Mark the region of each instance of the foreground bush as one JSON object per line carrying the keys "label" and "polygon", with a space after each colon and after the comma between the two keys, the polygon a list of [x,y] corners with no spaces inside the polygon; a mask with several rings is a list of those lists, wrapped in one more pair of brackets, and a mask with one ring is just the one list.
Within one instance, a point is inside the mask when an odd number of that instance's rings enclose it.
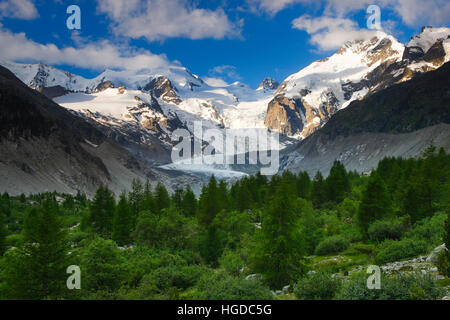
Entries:
{"label": "foreground bush", "polygon": [[413,228],[405,234],[405,238],[412,238],[419,239],[427,241],[433,248],[441,244],[442,244],[442,238],[446,235],[445,222],[448,215],[444,212],[436,212],[433,216],[421,220],[415,223]]}
{"label": "foreground bush", "polygon": [[156,285],[161,291],[165,291],[170,288],[176,288],[180,289],[185,290],[190,287],[195,285],[199,278],[204,274],[208,272],[208,270],[206,267],[196,266],[166,266],[168,267],[159,268],[155,270],[152,274],[152,276]]}
{"label": "foreground bush", "polygon": [[438,268],[440,274],[445,275],[448,277],[450,277],[450,255],[448,251],[444,250],[439,253],[438,260],[436,264],[436,265]]}
{"label": "foreground bush", "polygon": [[294,293],[298,299],[305,300],[329,300],[333,299],[336,293],[340,288],[341,284],[340,280],[336,278],[332,278],[331,274],[323,272],[319,272],[314,274],[308,275],[301,279],[299,281],[295,287]]}
{"label": "foreground bush", "polygon": [[367,288],[367,274],[363,273],[360,273],[344,285],[337,297],[342,300],[433,300],[440,299],[445,293],[445,291],[437,286],[434,280],[430,275],[422,276],[417,274],[407,275],[401,274],[389,276],[383,274],[381,278],[381,290],[371,290]]}
{"label": "foreground bush", "polygon": [[375,258],[376,263],[381,264],[387,263],[409,258],[415,257],[419,255],[427,253],[428,245],[426,241],[417,239],[404,239],[400,241],[395,241],[387,240],[381,244],[380,248]]}
{"label": "foreground bush", "polygon": [[317,255],[322,255],[333,254],[341,252],[345,250],[349,247],[350,243],[344,237],[340,236],[333,236],[328,238],[327,238],[320,242],[315,251],[316,256]]}
{"label": "foreground bush", "polygon": [[197,298],[203,300],[269,300],[274,298],[268,287],[265,286],[256,280],[246,280],[242,278],[233,277],[226,273],[222,272],[218,273],[209,274],[201,278],[197,286],[198,292],[199,290]]}
{"label": "foreground bush", "polygon": [[405,230],[405,222],[401,219],[396,219],[382,220],[376,221],[370,225],[368,231],[368,235],[371,240],[380,241],[387,239],[397,240],[400,239],[402,235]]}

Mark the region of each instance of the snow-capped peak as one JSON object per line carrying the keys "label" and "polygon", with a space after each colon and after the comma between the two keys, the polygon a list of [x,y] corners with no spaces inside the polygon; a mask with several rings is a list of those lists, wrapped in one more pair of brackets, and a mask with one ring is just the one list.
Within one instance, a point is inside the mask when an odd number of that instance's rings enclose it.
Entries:
{"label": "snow-capped peak", "polygon": [[311,106],[318,106],[321,102],[320,97],[325,89],[336,89],[335,95],[339,100],[344,101],[343,96],[340,88],[342,83],[350,81],[358,81],[374,69],[387,60],[392,60],[396,61],[401,59],[404,51],[404,46],[393,37],[389,36],[382,32],[376,32],[373,37],[367,40],[354,41],[346,44],[336,53],[329,58],[317,61],[295,74],[287,78],[278,91],[285,92],[288,97],[304,96],[300,90],[305,89],[310,91],[308,102]]}
{"label": "snow-capped peak", "polygon": [[422,49],[424,53],[427,53],[430,48],[439,40],[447,40],[450,36],[450,28],[444,27],[439,28],[427,27],[422,27],[422,31],[418,36],[412,37],[410,41],[407,45],[407,47],[418,47]]}

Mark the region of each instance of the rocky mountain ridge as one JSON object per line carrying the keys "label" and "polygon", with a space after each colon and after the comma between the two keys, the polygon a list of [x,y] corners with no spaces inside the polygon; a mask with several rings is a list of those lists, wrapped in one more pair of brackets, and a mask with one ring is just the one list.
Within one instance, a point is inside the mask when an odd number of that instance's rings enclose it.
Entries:
{"label": "rocky mountain ridge", "polygon": [[[352,102],[364,99],[379,91],[409,80],[422,73],[437,69],[450,59],[450,28],[424,28],[421,34],[415,37],[406,45],[401,44],[393,37],[377,30],[371,38],[346,43],[339,51],[330,57],[316,62],[289,77],[280,85],[273,79],[265,78],[257,90],[238,82],[230,84],[211,85],[185,68],[178,66],[156,69],[124,70],[106,70],[94,79],[88,79],[48,66],[37,64],[30,65],[7,62],[0,63],[11,69],[25,84],[50,98],[76,115],[82,117],[107,137],[117,143],[137,158],[153,167],[170,165],[170,154],[174,143],[173,132],[178,129],[188,129],[194,136],[193,124],[201,120],[203,129],[234,130],[245,128],[263,128],[280,132],[283,136],[282,147],[291,144],[294,138],[302,141],[324,126],[340,110],[347,108]],[[196,136],[195,139],[203,140],[203,136]]]}
{"label": "rocky mountain ridge", "polygon": [[431,144],[449,151],[450,145],[450,62],[446,62],[441,68],[425,73],[416,75],[413,79],[399,83],[385,89],[376,92],[360,101],[354,101],[345,109],[339,111],[320,129],[302,141],[283,150],[281,164],[282,170],[299,171],[307,171],[313,176],[318,170],[327,175],[334,160],[340,160],[348,170],[355,170],[361,172],[369,172],[376,167],[379,161],[385,157],[418,157]]}
{"label": "rocky mountain ridge", "polygon": [[179,173],[165,171],[152,168],[103,134],[100,130],[34,90],[30,89],[5,68],[0,67],[0,150],[2,150],[0,158],[0,190],[7,190],[10,194],[31,193],[56,191],[75,194],[79,190],[89,195],[93,194],[99,185],[106,185],[117,194],[129,188],[133,179],[138,178],[143,180],[149,179],[153,185],[159,181],[163,183],[171,190],[183,185],[200,183],[196,178]]}
{"label": "rocky mountain ridge", "polygon": [[279,131],[290,136],[296,136],[302,139],[307,137],[321,127],[339,110],[346,108],[352,101],[360,100],[373,93],[410,79],[418,74],[439,68],[446,62],[450,60],[450,28],[424,28],[421,34],[415,37],[405,46],[392,37],[382,32],[378,32],[370,39],[348,42],[335,54],[329,58],[315,62],[306,68],[286,79],[275,93],[274,98],[269,104],[265,122],[266,126],[270,129]]}

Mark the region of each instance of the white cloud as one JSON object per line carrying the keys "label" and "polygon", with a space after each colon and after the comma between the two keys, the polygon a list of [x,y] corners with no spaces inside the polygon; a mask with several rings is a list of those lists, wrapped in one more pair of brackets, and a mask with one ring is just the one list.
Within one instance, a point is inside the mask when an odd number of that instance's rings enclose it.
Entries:
{"label": "white cloud", "polygon": [[314,12],[322,7],[322,15],[325,16],[339,18],[345,18],[357,11],[366,10],[369,5],[378,5],[382,10],[382,16],[385,16],[383,11],[388,10],[395,13],[401,18],[402,22],[411,27],[416,27],[426,25],[439,26],[450,23],[450,1],[446,0],[346,0],[245,0],[254,13],[258,11],[274,15],[280,11],[285,9],[292,5],[299,3],[304,4],[306,8]]}
{"label": "white cloud", "polygon": [[393,8],[401,17],[404,23],[410,26],[428,25],[437,26],[450,23],[450,1],[446,0],[430,0],[426,1],[420,0],[396,0],[397,4]]}
{"label": "white cloud", "polygon": [[[426,25],[439,26],[450,23],[450,1],[446,0],[431,0],[425,2],[422,0],[323,0],[321,2],[323,9],[322,16],[317,17],[313,17],[309,15],[303,15],[292,22],[293,28],[306,31],[311,37],[310,42],[320,50],[325,51],[335,50],[347,41],[361,39],[365,39],[373,35],[373,32],[365,29],[361,29],[355,19],[349,19],[358,11],[365,11],[369,5],[375,4],[381,7],[381,23],[385,32],[392,33],[396,33],[395,28],[399,24],[392,20],[389,21],[387,12],[392,12],[399,16],[403,23],[411,27],[416,27]],[[305,0],[304,3],[312,3],[315,1],[309,0]]]}
{"label": "white cloud", "polygon": [[223,87],[228,86],[228,83],[222,79],[221,78],[207,77],[202,77],[202,81],[203,79],[205,83],[212,87]]}
{"label": "white cloud", "polygon": [[305,3],[312,2],[309,0],[248,0],[246,1],[250,8],[254,12],[262,12],[266,13],[270,15],[274,15],[279,12],[294,4],[301,3]]}
{"label": "white cloud", "polygon": [[15,18],[19,19],[30,20],[38,17],[39,15],[37,10],[32,0],[5,0],[0,2],[0,19],[4,17],[11,18]]}
{"label": "white cloud", "polygon": [[323,16],[315,18],[308,15],[304,15],[292,21],[293,28],[306,31],[311,37],[310,42],[321,50],[326,51],[334,50],[339,48],[347,41],[366,39],[371,37],[375,32],[363,29],[359,29],[358,24],[354,21],[350,19],[329,17],[327,16]]}
{"label": "white cloud", "polygon": [[98,12],[107,14],[113,23],[112,30],[116,34],[133,38],[139,38],[143,37],[150,41],[160,41],[168,38],[181,37],[192,39],[200,39],[207,38],[220,39],[240,36],[240,28],[242,21],[235,23],[231,22],[223,9],[219,8],[212,10],[198,8],[193,4],[189,4],[190,1],[174,0],[98,0]]}
{"label": "white cloud", "polygon": [[234,81],[241,80],[242,78],[237,71],[237,67],[230,65],[220,65],[222,66],[217,66],[209,70],[208,73],[211,77],[216,78],[226,77],[230,80]]}
{"label": "white cloud", "polygon": [[[324,15],[339,17],[344,17],[359,10],[364,10],[370,5],[378,5],[382,10],[382,16],[383,14],[383,9],[395,12],[407,26],[414,27],[425,25],[439,26],[450,22],[450,2],[447,0],[386,0],[320,0],[324,7]],[[309,3],[317,2],[310,0]]]}
{"label": "white cloud", "polygon": [[146,50],[142,50],[125,47],[119,47],[106,40],[100,42],[81,44],[77,47],[66,47],[60,48],[51,43],[47,44],[38,43],[28,38],[25,33],[15,33],[3,28],[0,23],[0,43],[9,45],[4,45],[0,46],[0,58],[12,61],[26,61],[41,62],[53,65],[61,65],[65,64],[88,69],[99,70],[107,68],[132,69],[149,68],[156,68],[170,65],[170,63],[165,55],[156,55]]}

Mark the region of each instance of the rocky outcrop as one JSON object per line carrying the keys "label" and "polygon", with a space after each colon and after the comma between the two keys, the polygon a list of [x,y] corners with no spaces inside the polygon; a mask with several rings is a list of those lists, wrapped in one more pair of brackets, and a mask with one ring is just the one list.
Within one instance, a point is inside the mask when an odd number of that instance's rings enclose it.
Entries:
{"label": "rocky outcrop", "polygon": [[[278,131],[282,134],[289,136],[299,136],[303,138],[308,136],[317,130],[324,123],[329,120],[334,113],[338,110],[339,104],[337,99],[332,91],[324,91],[321,96],[321,103],[318,108],[314,108],[301,98],[294,99],[288,98],[282,94],[275,97],[269,104],[265,119],[265,124],[268,129]],[[309,91],[305,88],[301,94],[307,95]]]}
{"label": "rocky outcrop", "polygon": [[281,85],[277,81],[271,78],[265,78],[261,83],[259,87],[257,88],[260,90],[268,91],[270,90],[274,90],[278,89],[279,85]]}
{"label": "rocky outcrop", "polygon": [[114,88],[114,84],[110,81],[102,81],[102,82],[98,84],[96,88],[92,91],[92,93],[96,93],[101,92],[109,88]]}
{"label": "rocky outcrop", "polygon": [[148,91],[152,93],[156,98],[159,98],[168,103],[172,103],[178,105],[183,101],[178,97],[176,88],[169,79],[163,76],[159,76],[151,80],[143,89],[144,91]]}
{"label": "rocky outcrop", "polygon": [[417,46],[412,46],[410,47],[406,47],[403,55],[402,60],[407,60],[411,62],[418,61],[423,58],[424,54],[423,49]]}
{"label": "rocky outcrop", "polygon": [[305,118],[304,111],[305,109],[300,99],[294,100],[288,98],[282,95],[278,95],[270,102],[268,108],[265,120],[265,124],[268,129],[278,131],[283,134],[290,136],[300,133],[304,129],[303,119]]}
{"label": "rocky outcrop", "polygon": [[426,53],[423,58],[424,61],[431,63],[435,66],[441,66],[445,61],[446,52],[443,45],[443,40],[441,39],[436,42]]}
{"label": "rocky outcrop", "polygon": [[51,99],[53,99],[64,95],[70,92],[65,88],[61,86],[52,86],[54,87],[49,87],[39,88],[41,89],[37,90],[47,97]]}

